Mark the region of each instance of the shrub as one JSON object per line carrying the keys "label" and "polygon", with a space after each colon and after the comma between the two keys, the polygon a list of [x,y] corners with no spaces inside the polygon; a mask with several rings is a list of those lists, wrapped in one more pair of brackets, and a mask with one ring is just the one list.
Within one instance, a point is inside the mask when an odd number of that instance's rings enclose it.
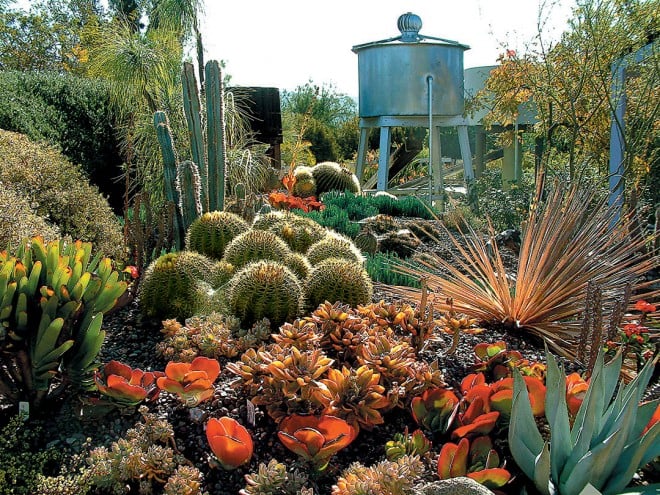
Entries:
{"label": "shrub", "polygon": [[90,185],[79,167],[71,163],[52,147],[31,142],[26,136],[6,131],[0,131],[0,155],[4,158],[0,164],[0,181],[24,197],[34,208],[35,214],[57,226],[62,236],[69,236],[74,240],[80,240],[93,243],[96,249],[105,255],[117,259],[122,259],[126,257],[120,223],[115,217],[106,200],[101,195],[96,187]]}
{"label": "shrub", "polygon": [[533,178],[528,174],[524,174],[520,181],[512,183],[510,190],[503,190],[502,185],[501,169],[488,169],[484,171],[482,175],[475,183],[475,188],[478,201],[478,210],[480,214],[489,218],[494,228],[498,231],[519,227],[527,215],[533,193]]}
{"label": "shrub", "polygon": [[0,248],[4,248],[9,245],[16,246],[25,238],[30,238],[39,235],[48,240],[58,237],[58,228],[50,224],[43,218],[35,214],[28,200],[9,187],[0,183]]}
{"label": "shrub", "polygon": [[114,179],[121,174],[121,159],[111,111],[108,85],[104,81],[87,79],[68,74],[41,72],[21,72],[7,71],[0,73],[0,93],[4,96],[0,102],[0,129],[22,133],[35,141],[44,141],[59,148],[70,161],[80,165],[92,182],[97,185],[104,194],[110,195],[113,208],[119,214],[122,206],[122,193]]}

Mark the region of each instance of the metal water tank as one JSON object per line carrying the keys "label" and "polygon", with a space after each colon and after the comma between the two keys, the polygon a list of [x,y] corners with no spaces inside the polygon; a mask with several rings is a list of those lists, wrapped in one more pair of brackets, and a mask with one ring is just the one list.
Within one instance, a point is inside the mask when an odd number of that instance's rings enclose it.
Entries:
{"label": "metal water tank", "polygon": [[[351,49],[358,55],[359,92],[359,117],[398,116],[423,116],[431,114],[439,116],[461,115],[464,109],[463,64],[463,53],[469,46],[453,41],[419,34],[422,24],[420,17],[409,12],[400,16],[397,22],[401,35],[393,38],[357,45]],[[429,112],[428,93],[432,94],[431,112]]]}

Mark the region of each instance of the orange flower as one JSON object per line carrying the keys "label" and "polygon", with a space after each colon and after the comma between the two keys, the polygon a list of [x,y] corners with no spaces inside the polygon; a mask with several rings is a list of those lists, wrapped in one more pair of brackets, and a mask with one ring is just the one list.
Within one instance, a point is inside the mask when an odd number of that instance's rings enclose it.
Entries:
{"label": "orange flower", "polygon": [[176,394],[187,406],[192,407],[209,398],[213,395],[213,383],[217,378],[220,372],[220,366],[217,360],[204,357],[197,357],[191,363],[177,362],[169,362],[165,369],[165,377],[158,378],[157,384],[160,389]]}
{"label": "orange flower", "polygon": [[572,373],[566,377],[566,384],[567,388],[566,395],[566,400],[569,411],[573,417],[576,415],[586,394],[589,384],[577,373]]}
{"label": "orange flower", "polygon": [[164,375],[162,372],[144,372],[139,369],[132,369],[127,365],[117,361],[113,360],[104,365],[102,373],[96,372],[94,375],[94,380],[100,393],[108,397],[114,402],[122,406],[134,406],[144,400],[153,400],[159,395],[159,390],[156,385],[156,379]]}
{"label": "orange flower", "polygon": [[223,417],[219,419],[211,418],[206,425],[206,436],[212,451],[224,469],[230,470],[234,469],[250,461],[253,453],[253,441],[247,429],[235,420],[229,417]]}
{"label": "orange flower", "polygon": [[635,305],[635,309],[644,313],[652,313],[656,311],[657,307],[654,305],[644,300],[638,300]]}
{"label": "orange flower", "polygon": [[316,416],[310,415],[306,416],[294,414],[283,419],[278,432],[278,437],[286,447],[304,459],[312,462],[319,471],[324,469],[333,455],[350,444],[357,435],[356,429],[342,419],[330,415]]}

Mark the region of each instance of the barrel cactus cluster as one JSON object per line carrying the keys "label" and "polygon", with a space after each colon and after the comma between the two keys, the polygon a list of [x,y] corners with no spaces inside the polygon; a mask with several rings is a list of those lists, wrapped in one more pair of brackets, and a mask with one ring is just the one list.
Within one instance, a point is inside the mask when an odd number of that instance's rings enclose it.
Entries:
{"label": "barrel cactus cluster", "polygon": [[[361,192],[360,183],[356,175],[347,168],[335,162],[330,162],[326,161],[317,164],[309,170],[313,179],[315,188],[315,192],[317,196],[329,191],[336,191],[340,192],[349,191],[356,194]],[[305,176],[309,171],[303,169],[300,173],[302,181],[306,181]]]}
{"label": "barrel cactus cluster", "polygon": [[364,268],[364,259],[360,251],[349,238],[323,228],[310,219],[287,212],[269,212],[258,216],[250,227],[239,216],[226,212],[209,212],[198,217],[190,226],[186,235],[187,250],[163,255],[151,264],[144,274],[140,292],[140,302],[143,314],[151,318],[176,318],[182,321],[205,310],[226,310],[241,320],[241,325],[246,328],[264,318],[269,320],[273,329],[326,301],[333,303],[339,301],[353,306],[370,303],[373,291],[371,281]]}

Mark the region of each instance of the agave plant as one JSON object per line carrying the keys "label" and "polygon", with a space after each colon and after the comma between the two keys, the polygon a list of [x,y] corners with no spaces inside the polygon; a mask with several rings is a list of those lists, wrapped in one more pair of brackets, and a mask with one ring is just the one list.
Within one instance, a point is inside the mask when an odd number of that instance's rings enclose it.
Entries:
{"label": "agave plant", "polygon": [[[571,425],[566,397],[566,377],[551,354],[547,354],[548,370],[546,384],[545,414],[550,430],[550,440],[545,442],[538,430],[532,414],[532,409],[520,374],[514,371],[514,392],[508,438],[511,454],[520,468],[542,494],[578,495],[587,487],[594,488],[605,495],[621,494],[637,470],[660,454],[660,423],[654,420],[660,399],[640,403],[658,358],[649,362],[630,384],[618,383],[622,360],[621,354],[605,365],[602,351],[598,354],[586,394]],[[658,484],[644,488],[640,493],[658,493]]]}
{"label": "agave plant", "polygon": [[[611,310],[627,286],[635,287],[639,276],[657,264],[657,259],[643,254],[644,237],[629,232],[624,221],[616,223],[616,210],[599,197],[594,189],[577,183],[567,189],[556,184],[545,201],[536,201],[523,228],[517,274],[508,273],[496,243],[489,243],[468,224],[466,233],[457,236],[446,230],[457,251],[450,261],[431,255],[419,261],[421,268],[401,264],[399,271],[417,277],[426,274],[429,287],[453,303],[453,307],[439,305],[444,312],[452,309],[482,322],[505,325],[511,329],[525,331],[543,338],[554,351],[568,358],[576,358],[574,342],[579,339],[582,314],[585,305],[588,281],[597,284],[602,293],[602,308]],[[418,296],[418,290],[401,287],[390,289],[408,298]]]}

